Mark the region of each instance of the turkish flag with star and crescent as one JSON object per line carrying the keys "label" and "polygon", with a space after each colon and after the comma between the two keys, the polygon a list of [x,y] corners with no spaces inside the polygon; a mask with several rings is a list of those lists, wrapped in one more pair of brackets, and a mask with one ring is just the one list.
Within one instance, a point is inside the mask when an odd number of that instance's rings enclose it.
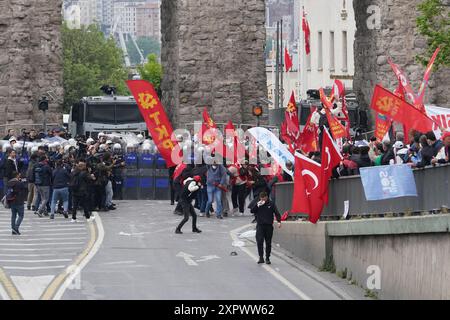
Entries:
{"label": "turkish flag with star and crescent", "polygon": [[340,165],[343,158],[337,146],[331,137],[329,132],[325,126],[324,131],[322,145],[322,151],[321,153],[322,157],[321,161],[322,165],[322,169],[321,182],[320,182],[322,198],[325,203],[328,204],[328,199],[329,181],[332,176],[333,169]]}
{"label": "turkish flag with star and crescent", "polygon": [[294,193],[291,212],[296,213],[303,213],[309,215],[309,221],[315,224],[319,219],[324,206],[321,193],[322,189],[320,184],[321,182],[321,165],[314,161],[297,152],[295,154],[295,166],[294,189]]}

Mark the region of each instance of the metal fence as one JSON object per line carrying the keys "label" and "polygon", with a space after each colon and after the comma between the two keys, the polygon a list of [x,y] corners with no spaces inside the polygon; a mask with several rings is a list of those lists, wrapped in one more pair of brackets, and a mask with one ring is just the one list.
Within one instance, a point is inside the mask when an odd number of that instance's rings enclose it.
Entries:
{"label": "metal fence", "polygon": [[[427,211],[441,210],[444,207],[448,208],[450,205],[450,189],[449,185],[450,177],[450,164],[422,169],[418,169],[414,170],[414,176],[417,188],[418,197],[409,197],[378,201],[367,201],[360,176],[344,177],[330,181],[329,198],[329,205],[323,210],[322,217],[341,217],[344,213],[344,202],[349,200],[349,216],[381,215],[393,213],[393,214],[416,213]],[[276,203],[281,213],[291,209],[294,183],[281,183],[276,185]]]}

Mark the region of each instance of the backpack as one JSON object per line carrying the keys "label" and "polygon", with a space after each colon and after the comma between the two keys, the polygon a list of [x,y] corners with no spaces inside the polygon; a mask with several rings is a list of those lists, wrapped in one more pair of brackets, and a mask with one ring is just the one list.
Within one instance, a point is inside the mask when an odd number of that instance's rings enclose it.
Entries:
{"label": "backpack", "polygon": [[43,182],[42,171],[43,171],[42,168],[43,168],[41,164],[36,164],[33,168],[33,173],[34,181],[35,185],[40,186],[41,186]]}
{"label": "backpack", "polygon": [[9,187],[10,188],[7,188],[5,196],[1,199],[1,203],[4,205],[5,209],[10,209],[11,207],[11,203],[16,200],[16,196],[14,192],[14,189]]}

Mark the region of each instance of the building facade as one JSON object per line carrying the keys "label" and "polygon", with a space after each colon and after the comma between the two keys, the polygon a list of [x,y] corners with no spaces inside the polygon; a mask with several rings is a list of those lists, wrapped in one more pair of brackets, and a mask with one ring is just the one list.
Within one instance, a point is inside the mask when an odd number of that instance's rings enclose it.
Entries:
{"label": "building facade", "polygon": [[[342,80],[347,88],[353,88],[353,78],[355,70],[354,63],[354,46],[356,26],[352,0],[294,0],[294,12],[288,17],[283,17],[283,29],[284,47],[287,47],[293,59],[294,66],[290,72],[284,75],[284,92],[282,105],[286,106],[293,90],[296,94],[297,99],[306,97],[307,90],[331,86],[336,78]],[[305,50],[304,36],[301,26],[303,7],[306,13],[310,28],[310,43],[311,53],[307,57]],[[275,61],[270,59],[267,63],[267,73],[269,97],[274,101],[275,97],[274,92],[275,82],[274,69]],[[270,25],[272,35],[275,26]],[[294,35],[294,41],[289,41],[291,35]],[[289,26],[295,30],[284,30]],[[270,57],[274,58],[275,54]]]}
{"label": "building facade", "polygon": [[161,24],[160,5],[160,1],[150,2],[137,7],[136,12],[136,37],[152,37],[157,39],[161,39]]}

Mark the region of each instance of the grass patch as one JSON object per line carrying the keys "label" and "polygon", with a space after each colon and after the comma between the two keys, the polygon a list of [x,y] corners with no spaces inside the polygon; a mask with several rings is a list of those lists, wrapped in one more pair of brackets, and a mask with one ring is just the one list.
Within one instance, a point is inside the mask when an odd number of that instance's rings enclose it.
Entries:
{"label": "grass patch", "polygon": [[319,269],[320,272],[327,272],[334,273],[336,272],[336,268],[334,260],[332,255],[329,256],[325,258],[322,265]]}

